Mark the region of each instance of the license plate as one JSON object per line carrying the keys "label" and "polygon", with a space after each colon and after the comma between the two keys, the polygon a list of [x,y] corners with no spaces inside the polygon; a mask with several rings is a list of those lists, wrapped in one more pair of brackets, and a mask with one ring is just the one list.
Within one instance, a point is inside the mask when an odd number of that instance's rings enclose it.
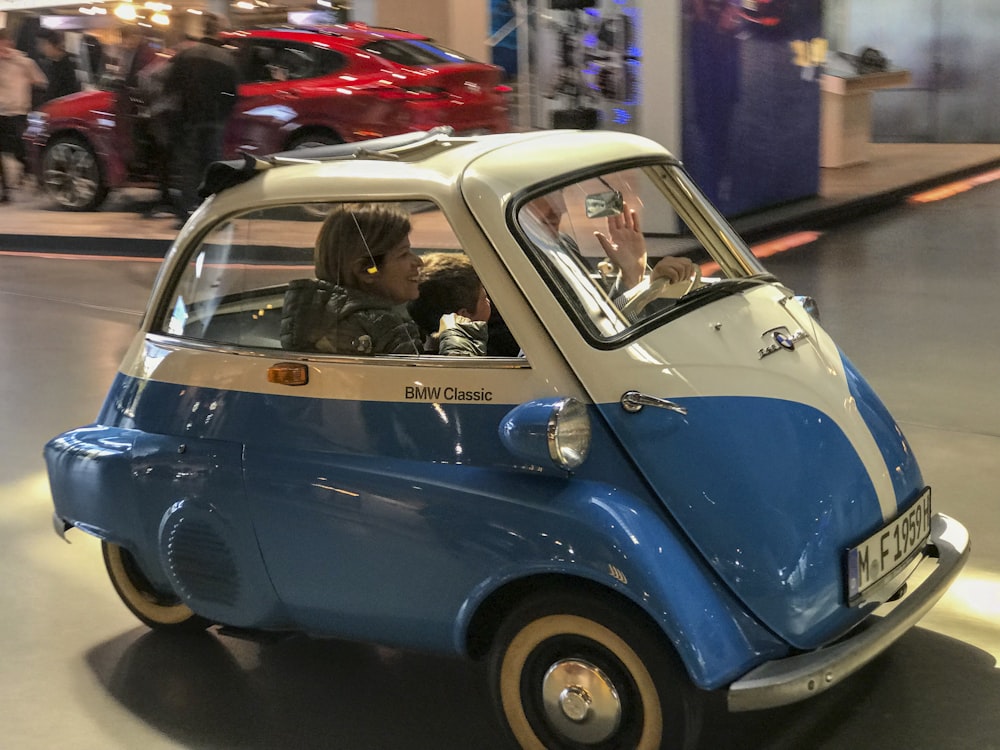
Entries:
{"label": "license plate", "polygon": [[915,503],[894,520],[847,552],[848,600],[853,601],[908,562],[925,544],[930,534],[931,512],[931,493],[928,487]]}

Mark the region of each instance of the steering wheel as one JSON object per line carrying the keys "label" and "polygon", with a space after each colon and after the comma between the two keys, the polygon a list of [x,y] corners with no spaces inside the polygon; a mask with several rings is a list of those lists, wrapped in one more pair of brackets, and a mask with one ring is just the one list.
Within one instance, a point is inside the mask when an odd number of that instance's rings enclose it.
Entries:
{"label": "steering wheel", "polygon": [[700,268],[696,268],[695,272],[689,277],[673,283],[666,277],[661,276],[645,283],[647,287],[636,294],[621,308],[621,312],[628,318],[636,317],[652,301],[658,299],[679,299],[692,290],[701,285],[701,277]]}

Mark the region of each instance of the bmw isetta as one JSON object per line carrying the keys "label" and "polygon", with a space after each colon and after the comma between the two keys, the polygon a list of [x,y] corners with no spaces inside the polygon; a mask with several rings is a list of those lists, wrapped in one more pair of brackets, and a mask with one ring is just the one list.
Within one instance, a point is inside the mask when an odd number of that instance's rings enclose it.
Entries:
{"label": "bmw isetta", "polygon": [[[44,448],[59,534],[74,527],[100,538],[109,579],[128,609],[153,629],[224,628],[354,639],[485,659],[498,713],[513,742],[525,748],[672,748],[692,745],[704,696],[723,694],[733,712],[780,706],[824,692],[879,655],[929,611],[958,574],[970,551],[967,530],[935,509],[913,453],[891,415],[803,301],[767,271],[662,146],[638,136],[592,131],[555,131],[469,137],[434,131],[213,166],[203,187],[208,198],[179,234],[163,262],[146,313],[94,423],[61,433]],[[470,260],[493,304],[486,356],[310,350],[283,339],[289,289],[315,275],[317,235],[331,210],[373,202],[401,207],[409,217],[411,253],[457,253]],[[650,272],[626,285],[615,253],[623,225],[640,235]],[[664,259],[685,259],[695,271],[679,279],[656,273]]]}

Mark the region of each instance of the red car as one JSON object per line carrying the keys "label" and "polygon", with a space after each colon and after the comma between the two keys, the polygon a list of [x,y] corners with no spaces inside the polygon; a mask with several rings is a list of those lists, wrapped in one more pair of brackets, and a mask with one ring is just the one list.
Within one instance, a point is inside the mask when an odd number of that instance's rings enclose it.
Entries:
{"label": "red car", "polygon": [[[510,129],[508,96],[502,68],[470,59],[418,34],[353,23],[335,26],[237,31],[223,35],[238,59],[242,78],[238,101],[226,133],[224,155],[228,159],[241,153],[266,154],[310,146],[356,141],[447,125],[458,134],[504,132]],[[118,116],[117,96],[135,96],[135,92],[94,89],[51,101],[31,116],[25,140],[41,185],[64,209],[92,210],[99,206],[112,188],[153,185],[152,176],[136,156],[133,132],[135,118]]]}

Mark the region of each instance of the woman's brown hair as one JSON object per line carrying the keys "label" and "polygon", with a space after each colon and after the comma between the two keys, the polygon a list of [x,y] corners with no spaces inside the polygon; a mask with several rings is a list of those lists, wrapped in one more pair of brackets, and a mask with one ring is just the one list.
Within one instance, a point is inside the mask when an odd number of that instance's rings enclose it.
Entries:
{"label": "woman's brown hair", "polygon": [[357,287],[355,273],[366,268],[376,268],[382,257],[396,246],[409,234],[411,226],[408,214],[396,203],[363,203],[341,204],[333,209],[324,221],[317,237],[314,255],[316,278],[347,287]]}

